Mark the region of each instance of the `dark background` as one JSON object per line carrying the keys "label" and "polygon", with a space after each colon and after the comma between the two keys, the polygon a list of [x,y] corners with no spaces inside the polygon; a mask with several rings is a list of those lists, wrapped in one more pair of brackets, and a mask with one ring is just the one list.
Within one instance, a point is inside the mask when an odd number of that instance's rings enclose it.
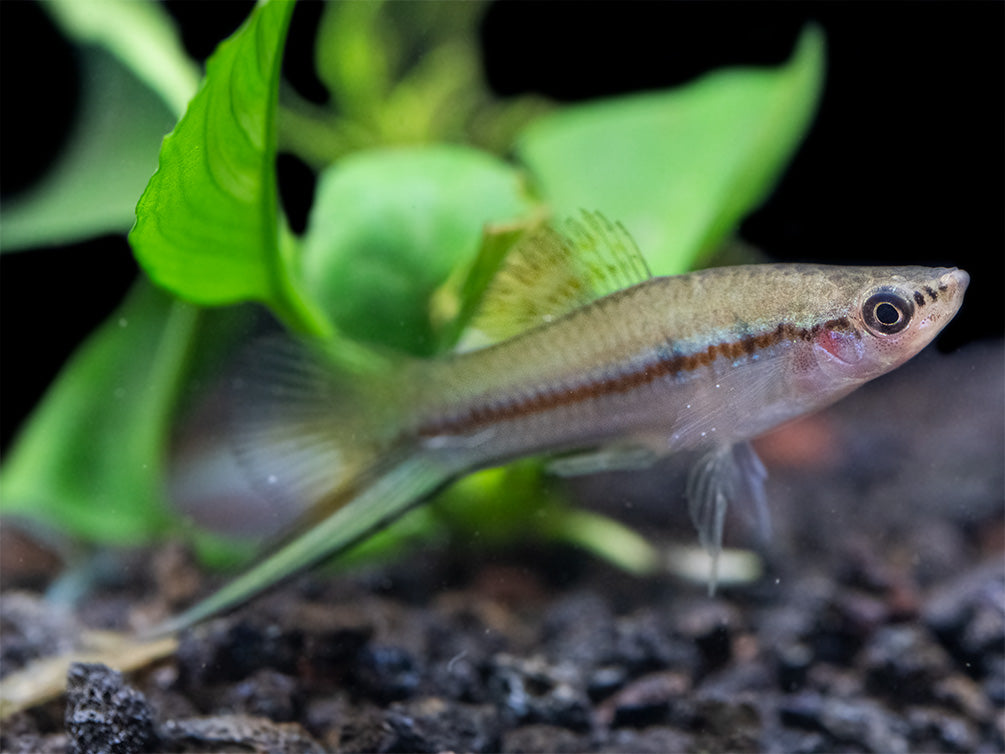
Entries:
{"label": "dark background", "polygon": [[[533,92],[567,102],[676,85],[723,65],[777,64],[788,58],[800,30],[811,20],[824,27],[828,46],[828,76],[823,100],[812,131],[772,198],[743,224],[742,234],[779,260],[957,265],[970,271],[973,279],[963,310],[937,342],[948,351],[974,340],[1002,336],[1005,233],[1005,59],[1003,52],[1004,4],[999,2],[739,3],[707,2],[639,3],[553,3],[501,2],[490,6],[482,29],[488,82],[502,96]],[[0,256],[0,433],[3,447],[73,348],[114,309],[136,272],[124,238],[110,237],[78,245]],[[77,83],[72,48],[60,38],[37,3],[0,4],[0,188],[4,199],[31,184],[57,156],[75,109]],[[191,54],[202,60],[248,15],[250,2],[168,2]],[[295,15],[287,52],[287,73],[304,95],[318,98],[323,92],[311,73],[312,34],[322,7],[303,2]],[[294,216],[309,206],[313,184],[308,171],[286,161],[282,163],[283,194]]]}

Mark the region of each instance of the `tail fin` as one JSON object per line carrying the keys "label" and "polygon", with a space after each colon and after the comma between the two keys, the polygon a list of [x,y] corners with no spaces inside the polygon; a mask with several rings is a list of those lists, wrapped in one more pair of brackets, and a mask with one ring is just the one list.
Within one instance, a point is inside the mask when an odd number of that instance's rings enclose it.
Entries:
{"label": "tail fin", "polygon": [[276,552],[194,606],[156,627],[150,632],[151,636],[167,635],[191,626],[217,613],[237,606],[264,589],[326,557],[343,551],[399,516],[432,493],[450,478],[451,474],[422,457],[407,457],[377,476],[347,500],[324,520],[309,528]]}
{"label": "tail fin", "polygon": [[292,512],[316,521],[324,517],[317,506],[323,501],[339,498],[344,488],[366,475],[398,440],[408,407],[407,361],[374,356],[373,363],[347,365],[319,346],[312,346],[282,336],[259,341],[243,355],[231,384],[229,433],[236,457],[251,482],[265,498],[287,513]]}
{"label": "tail fin", "polygon": [[233,384],[233,435],[237,458],[261,493],[284,512],[282,518],[297,521],[264,559],[217,592],[151,631],[155,636],[177,631],[240,603],[299,570],[350,547],[421,501],[452,477],[454,473],[410,443],[405,431],[417,400],[421,365],[399,360],[348,365],[327,354],[284,338],[258,344],[248,355]]}

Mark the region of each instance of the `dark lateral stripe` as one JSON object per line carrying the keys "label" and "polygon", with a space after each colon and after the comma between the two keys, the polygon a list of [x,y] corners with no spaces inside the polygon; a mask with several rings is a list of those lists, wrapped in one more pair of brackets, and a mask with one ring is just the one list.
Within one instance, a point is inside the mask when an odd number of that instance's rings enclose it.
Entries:
{"label": "dark lateral stripe", "polygon": [[673,377],[711,365],[718,358],[733,360],[756,353],[784,341],[812,341],[823,331],[845,331],[853,329],[847,318],[841,317],[808,328],[782,323],[771,331],[709,346],[704,350],[689,354],[674,354],[668,351],[653,361],[639,365],[632,370],[568,388],[556,388],[531,395],[519,396],[509,401],[470,406],[465,413],[433,420],[419,427],[419,436],[427,437],[468,432],[498,421],[510,420],[608,395],[627,392],[661,378]]}

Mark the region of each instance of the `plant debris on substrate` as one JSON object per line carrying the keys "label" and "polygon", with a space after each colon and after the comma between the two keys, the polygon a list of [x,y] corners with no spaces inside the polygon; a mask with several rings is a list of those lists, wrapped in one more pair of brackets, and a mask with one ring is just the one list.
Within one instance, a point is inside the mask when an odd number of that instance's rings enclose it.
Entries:
{"label": "plant debris on substrate", "polygon": [[[0,748],[10,752],[320,751],[775,752],[998,752],[1005,749],[1005,580],[1003,521],[1002,351],[1000,345],[921,359],[821,415],[760,444],[768,465],[775,534],[765,553],[767,574],[755,584],[726,588],[710,599],[704,589],[665,575],[635,579],[581,553],[550,546],[412,553],[401,563],[350,574],[311,573],[235,612],[184,632],[176,655],[126,677],[98,663],[71,666],[65,697],[4,720]],[[13,536],[7,532],[2,608],[2,672],[6,675],[67,645],[82,626],[125,629],[144,611],[162,611],[209,589],[209,580],[175,547],[123,556],[116,583],[102,586],[73,612],[50,607],[37,593],[56,570],[24,552],[12,558]],[[674,489],[673,465],[645,474],[611,474],[575,482],[575,497],[622,519],[656,541],[693,539],[681,506],[666,504]],[[751,539],[735,521],[728,535],[733,544]]]}

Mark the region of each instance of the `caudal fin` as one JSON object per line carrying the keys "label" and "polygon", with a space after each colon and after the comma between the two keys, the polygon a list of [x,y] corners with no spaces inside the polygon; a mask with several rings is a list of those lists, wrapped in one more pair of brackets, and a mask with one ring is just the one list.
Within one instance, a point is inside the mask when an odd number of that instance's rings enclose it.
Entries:
{"label": "caudal fin", "polygon": [[284,512],[283,519],[304,517],[316,519],[325,517],[317,511],[322,501],[344,498],[343,491],[371,471],[396,442],[407,409],[406,380],[397,364],[377,362],[353,369],[341,363],[325,349],[283,337],[261,340],[246,351],[232,380],[229,401],[231,407],[228,431],[234,452],[248,479],[263,497]]}
{"label": "caudal fin", "polygon": [[403,458],[375,476],[326,518],[312,526],[267,558],[230,582],[218,591],[177,616],[156,627],[150,634],[157,636],[168,634],[191,626],[215,614],[239,605],[261,591],[325,558],[342,552],[392,521],[431,494],[451,477],[451,473],[423,457],[416,456]]}
{"label": "caudal fin", "polygon": [[157,635],[179,630],[236,605],[298,571],[351,546],[383,526],[432,493],[452,476],[452,471],[425,454],[409,440],[406,429],[416,401],[413,388],[420,365],[399,360],[348,366],[320,350],[286,339],[273,339],[256,345],[245,358],[232,385],[233,420],[230,428],[238,461],[261,494],[281,511],[280,519],[296,521],[269,549],[273,553],[205,600],[153,630]]}

